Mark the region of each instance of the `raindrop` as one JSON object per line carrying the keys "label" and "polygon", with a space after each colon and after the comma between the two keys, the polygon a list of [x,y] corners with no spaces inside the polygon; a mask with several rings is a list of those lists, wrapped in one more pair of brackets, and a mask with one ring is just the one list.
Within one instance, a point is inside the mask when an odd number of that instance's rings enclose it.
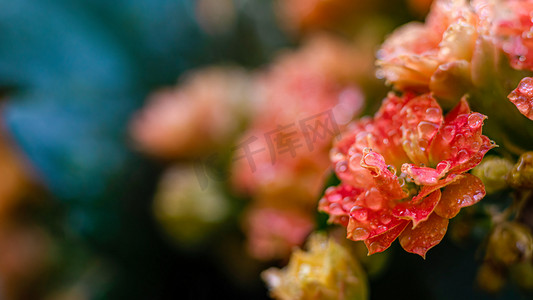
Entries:
{"label": "raindrop", "polygon": [[481,127],[483,123],[484,118],[483,115],[476,113],[472,113],[468,118],[468,126],[473,129],[477,129]]}
{"label": "raindrop", "polygon": [[354,240],[364,240],[368,238],[370,234],[369,231],[364,228],[356,228],[353,232],[353,236]]}
{"label": "raindrop", "polygon": [[379,210],[382,206],[382,198],[380,192],[375,188],[371,188],[370,190],[365,193],[365,202],[368,207],[369,208],[373,210]]}
{"label": "raindrop", "polygon": [[442,114],[440,109],[435,107],[431,107],[431,108],[426,109],[426,120],[430,122],[437,123],[439,123],[441,120]]}
{"label": "raindrop", "polygon": [[336,171],[339,173],[343,173],[347,172],[348,168],[347,163],[346,161],[340,161],[340,162],[336,164]]}
{"label": "raindrop", "polygon": [[361,222],[362,222],[366,221],[368,217],[368,213],[366,209],[358,206],[354,206],[350,212],[351,216],[357,220]]}
{"label": "raindrop", "polygon": [[432,138],[438,129],[439,126],[437,124],[423,121],[419,123],[417,128],[419,137],[422,139],[428,140]]}
{"label": "raindrop", "polygon": [[381,220],[382,223],[386,225],[390,223],[392,220],[390,216],[383,214],[385,215],[382,215],[380,220]]}
{"label": "raindrop", "polygon": [[469,155],[467,151],[465,149],[461,149],[457,154],[457,161],[460,163],[464,163],[469,160]]}
{"label": "raindrop", "polygon": [[328,199],[331,202],[338,202],[342,200],[342,196],[339,194],[333,194],[329,196]]}
{"label": "raindrop", "polygon": [[446,127],[442,128],[441,133],[443,140],[448,143],[452,141],[455,135],[455,130],[454,126],[450,125],[448,126],[444,126]]}

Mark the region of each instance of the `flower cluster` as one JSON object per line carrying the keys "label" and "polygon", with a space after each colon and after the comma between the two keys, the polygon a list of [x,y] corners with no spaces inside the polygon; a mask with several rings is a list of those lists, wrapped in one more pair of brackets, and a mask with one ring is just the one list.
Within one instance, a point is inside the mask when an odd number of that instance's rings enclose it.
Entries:
{"label": "flower cluster", "polygon": [[471,111],[464,99],[444,117],[440,106],[429,93],[418,96],[410,94],[400,97],[390,93],[373,119],[367,118],[354,123],[352,127],[336,145],[331,154],[336,173],[342,183],[338,186],[329,188],[318,207],[330,215],[330,221],[346,226],[348,239],[365,241],[370,254],[385,251],[397,237],[405,250],[425,257],[427,251],[440,242],[446,231],[449,219],[454,217],[461,208],[478,202],[485,194],[484,186],[478,178],[464,173],[479,164],[486,152],[495,146],[481,131],[485,116]]}
{"label": "flower cluster", "polygon": [[[291,248],[302,244],[312,229],[316,205],[329,163],[327,154],[332,140],[343,126],[361,109],[363,101],[361,93],[355,82],[357,71],[357,59],[352,59],[350,46],[341,40],[325,36],[319,36],[310,40],[298,51],[286,53],[280,57],[266,70],[258,74],[254,88],[258,114],[241,140],[240,147],[235,153],[231,180],[236,190],[252,196],[253,204],[249,206],[244,215],[244,229],[248,239],[248,248],[254,257],[264,260],[288,257]],[[248,146],[248,157],[243,157]]]}

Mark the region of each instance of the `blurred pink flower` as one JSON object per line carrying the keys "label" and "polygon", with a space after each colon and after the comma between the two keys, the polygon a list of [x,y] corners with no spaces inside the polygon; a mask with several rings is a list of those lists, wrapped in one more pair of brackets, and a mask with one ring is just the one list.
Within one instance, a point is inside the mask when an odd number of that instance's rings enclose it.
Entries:
{"label": "blurred pink flower", "polygon": [[[331,37],[321,36],[310,41],[297,51],[283,54],[268,69],[257,75],[255,86],[255,96],[258,105],[256,109],[257,113],[249,129],[243,136],[235,152],[231,179],[236,189],[251,196],[254,202],[261,207],[288,210],[294,209],[299,211],[310,220],[315,213],[317,199],[320,193],[325,173],[329,166],[328,154],[331,143],[341,128],[359,112],[363,104],[363,97],[355,83],[356,72],[353,67],[350,47]],[[281,228],[266,224],[264,230],[272,232],[264,237],[274,237],[285,233],[278,232]],[[248,234],[251,245],[260,240]],[[262,246],[251,246],[250,249],[260,249]],[[267,244],[264,238],[262,243]]]}
{"label": "blurred pink flower", "polygon": [[287,258],[295,247],[301,245],[312,230],[314,226],[314,221],[312,217],[304,211],[300,211],[293,209],[281,209],[269,207],[251,207],[246,213],[244,220],[244,227],[245,233],[248,238],[247,245],[248,251],[254,258],[262,260],[283,259]]}
{"label": "blurred pink flower", "polygon": [[216,148],[228,145],[238,132],[249,111],[248,79],[246,73],[240,69],[217,67],[213,67],[197,71],[184,78],[177,87],[164,89],[151,95],[147,105],[134,118],[131,124],[131,134],[137,146],[143,151],[152,155],[164,158],[191,157],[212,153]]}

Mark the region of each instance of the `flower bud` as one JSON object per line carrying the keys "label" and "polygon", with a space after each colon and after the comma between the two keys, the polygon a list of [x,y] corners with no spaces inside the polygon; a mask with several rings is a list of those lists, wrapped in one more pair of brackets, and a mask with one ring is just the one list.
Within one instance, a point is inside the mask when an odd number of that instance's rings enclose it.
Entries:
{"label": "flower bud", "polygon": [[518,162],[511,171],[508,178],[508,184],[516,188],[533,189],[533,152],[526,152],[520,156]]}
{"label": "flower bud", "polygon": [[486,257],[490,261],[508,266],[518,262],[531,260],[533,253],[533,239],[530,230],[522,224],[515,222],[506,222],[496,226],[489,239]]}
{"label": "flower bud", "polygon": [[164,231],[175,241],[181,246],[191,247],[199,244],[223,222],[230,212],[230,204],[227,199],[223,196],[218,182],[210,181],[206,186],[202,187],[197,176],[192,166],[174,166],[165,173],[160,181],[158,188],[154,197],[153,208],[154,214]]}
{"label": "flower bud", "polygon": [[502,158],[494,156],[488,156],[476,167],[472,170],[472,174],[481,179],[485,187],[486,193],[490,194],[503,189],[508,186],[506,179],[509,172],[513,167],[513,164],[509,160]]}
{"label": "flower bud", "polygon": [[316,234],[311,236],[308,245],[308,251],[296,250],[292,255],[287,267],[280,269],[272,268],[263,272],[262,276],[269,287],[273,298],[284,300],[329,299],[333,300],[354,299],[368,299],[366,276],[358,263],[347,249],[323,235]]}

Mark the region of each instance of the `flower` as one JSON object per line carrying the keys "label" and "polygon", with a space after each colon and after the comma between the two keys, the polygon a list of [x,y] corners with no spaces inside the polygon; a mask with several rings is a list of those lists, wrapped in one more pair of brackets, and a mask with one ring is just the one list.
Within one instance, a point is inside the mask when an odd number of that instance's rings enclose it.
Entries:
{"label": "flower", "polygon": [[153,200],[153,213],[162,230],[178,245],[185,248],[197,246],[204,242],[216,231],[231,212],[231,206],[228,199],[223,194],[219,182],[211,181],[204,189],[199,182],[195,168],[191,163],[181,165],[175,165],[167,169],[160,180]]}
{"label": "flower", "polygon": [[154,156],[165,158],[192,157],[208,154],[216,148],[220,148],[230,143],[232,138],[238,133],[242,124],[249,112],[249,81],[245,72],[237,68],[227,67],[213,67],[196,71],[185,78],[176,87],[160,90],[149,97],[149,102],[134,118],[130,127],[132,137],[139,149]]}
{"label": "flower", "polygon": [[[298,51],[286,53],[277,59],[268,70],[261,72],[256,79],[254,88],[258,113],[236,149],[232,175],[233,183],[237,190],[243,191],[262,199],[277,199],[282,202],[304,202],[311,208],[319,195],[323,176],[329,165],[328,153],[331,142],[341,127],[349,122],[361,109],[363,102],[362,94],[354,81],[352,71],[356,63],[352,64],[350,47],[340,40],[325,35],[312,38]],[[248,146],[252,155],[245,158],[242,150]]]}
{"label": "flower", "polygon": [[474,0],[473,4],[486,28],[486,29],[493,38],[497,46],[502,49],[509,58],[511,66],[518,70],[533,70],[533,21],[530,14],[533,10],[533,1],[529,0]]}
{"label": "flower", "polygon": [[[378,63],[379,68],[378,75],[383,76],[399,90],[411,90],[426,92],[430,90],[443,93],[443,96],[462,96],[470,80],[470,62],[474,54],[474,49],[478,35],[477,28],[477,17],[464,0],[439,0],[434,2],[425,24],[414,22],[406,24],[395,31],[384,43],[378,53]],[[445,83],[450,81],[456,83],[453,88]]]}
{"label": "flower", "polygon": [[426,252],[441,241],[446,232],[448,221],[456,215],[462,207],[469,206],[481,200],[485,194],[484,186],[478,178],[465,172],[479,164],[486,152],[495,146],[481,131],[485,116],[471,111],[465,99],[444,117],[441,108],[430,94],[415,96],[409,93],[401,98],[390,93],[373,119],[365,118],[353,124],[351,129],[334,148],[331,156],[337,176],[341,181],[340,186],[328,188],[318,207],[330,215],[329,221],[347,226],[347,237],[355,241],[364,240],[370,254],[385,251],[397,237],[405,250],[425,257]]}
{"label": "flower", "polygon": [[262,273],[262,277],[267,283],[274,298],[281,300],[309,300],[313,299],[336,300],[360,300],[368,298],[366,275],[359,264],[348,250],[330,238],[319,234],[315,234],[310,237],[308,244],[308,251],[296,250],[292,255],[288,266],[283,269],[270,268]]}
{"label": "flower", "polygon": [[304,212],[294,209],[284,209],[269,207],[252,207],[247,210],[244,221],[244,228],[245,232],[248,237],[247,244],[248,251],[252,257],[261,260],[286,259],[290,254],[294,247],[302,245],[306,238],[312,230],[314,226],[313,218]]}
{"label": "flower", "polygon": [[[312,228],[312,221],[316,212],[316,200],[320,195],[326,172],[329,166],[328,152],[332,141],[343,126],[350,122],[362,107],[363,97],[355,83],[350,47],[340,40],[327,36],[319,36],[309,41],[298,51],[286,53],[277,59],[268,70],[261,72],[256,79],[254,89],[258,112],[234,152],[231,181],[236,191],[249,195],[254,203],[260,210],[253,209],[247,214],[245,224],[249,248],[253,256],[261,259],[280,258],[283,252],[287,258],[291,248],[297,242],[301,244]],[[298,232],[297,239],[287,237],[292,232]],[[255,218],[260,218],[266,222],[263,226]],[[289,221],[293,215],[299,222]],[[299,226],[291,228],[295,224]]]}

